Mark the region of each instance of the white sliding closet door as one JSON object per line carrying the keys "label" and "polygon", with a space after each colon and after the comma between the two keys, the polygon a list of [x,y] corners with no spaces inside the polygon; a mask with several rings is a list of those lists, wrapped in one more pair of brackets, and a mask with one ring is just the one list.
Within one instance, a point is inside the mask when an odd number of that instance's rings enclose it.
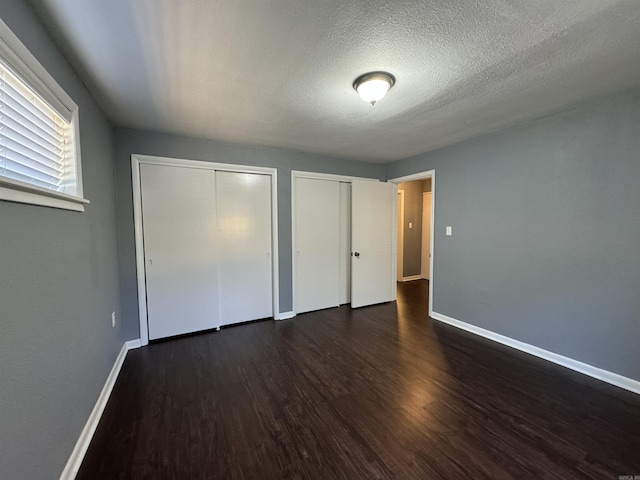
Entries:
{"label": "white sliding closet door", "polygon": [[346,182],[339,182],[339,192],[340,196],[339,203],[340,214],[339,219],[339,304],[347,304],[351,302],[351,184]]}
{"label": "white sliding closet door", "polygon": [[271,177],[267,175],[248,173],[217,171],[216,176],[216,198],[219,258],[218,263],[219,270],[220,324],[224,325],[264,318],[272,316],[272,276]]}
{"label": "white sliding closet door", "polygon": [[354,253],[352,260],[352,277],[351,303],[352,307],[358,307],[395,300],[396,284],[395,280],[396,264],[394,245],[396,230],[397,196],[397,186],[391,183],[360,181],[352,181],[352,249]]}
{"label": "white sliding closet door", "polygon": [[339,202],[340,197],[339,182],[305,178],[296,178],[295,191],[295,284],[295,311],[299,313],[337,306],[340,304],[339,293],[339,257],[340,253],[339,224],[340,213]]}
{"label": "white sliding closet door", "polygon": [[143,237],[145,260],[149,338],[155,339],[218,327],[218,281],[215,226],[215,174],[213,170],[142,164],[140,168],[143,212]]}

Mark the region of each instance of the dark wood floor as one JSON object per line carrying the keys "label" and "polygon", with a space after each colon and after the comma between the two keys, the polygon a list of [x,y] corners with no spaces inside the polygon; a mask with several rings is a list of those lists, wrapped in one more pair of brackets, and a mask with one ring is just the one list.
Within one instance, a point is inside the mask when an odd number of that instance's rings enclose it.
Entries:
{"label": "dark wood floor", "polygon": [[355,310],[345,307],[310,313],[282,322],[264,321],[159,343],[129,353],[77,479],[618,479],[619,475],[640,475],[640,396],[639,396],[426,318],[427,281],[416,281],[400,285],[398,302]]}

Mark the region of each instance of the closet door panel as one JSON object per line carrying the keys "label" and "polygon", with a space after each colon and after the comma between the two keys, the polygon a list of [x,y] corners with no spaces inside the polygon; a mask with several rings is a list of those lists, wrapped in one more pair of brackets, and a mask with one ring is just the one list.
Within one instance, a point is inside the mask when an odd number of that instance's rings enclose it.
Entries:
{"label": "closet door panel", "polygon": [[143,220],[143,237],[145,261],[149,339],[156,339],[218,327],[218,299],[217,247],[215,237],[215,172],[211,170],[168,166],[142,164],[140,168]]}
{"label": "closet door panel", "polygon": [[264,318],[272,316],[272,242],[271,177],[267,175],[233,172],[218,171],[216,175],[216,198],[219,257],[218,265],[219,279],[220,325],[224,325]]}
{"label": "closet door panel", "polygon": [[339,206],[340,210],[339,227],[339,304],[347,304],[351,302],[351,183],[339,182],[340,195]]}
{"label": "closet door panel", "polygon": [[338,306],[340,302],[339,297],[340,284],[339,279],[339,219],[340,215],[339,202],[340,195],[338,182],[318,179],[296,178],[295,199],[295,283],[295,311],[299,313]]}

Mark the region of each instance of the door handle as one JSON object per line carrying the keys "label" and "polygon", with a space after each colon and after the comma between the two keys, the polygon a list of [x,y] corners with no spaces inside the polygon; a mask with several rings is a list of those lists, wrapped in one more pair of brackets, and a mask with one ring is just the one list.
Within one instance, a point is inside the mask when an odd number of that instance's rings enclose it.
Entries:
{"label": "door handle", "polygon": [[354,256],[358,258],[360,257],[360,253],[359,252],[355,252],[354,255]]}

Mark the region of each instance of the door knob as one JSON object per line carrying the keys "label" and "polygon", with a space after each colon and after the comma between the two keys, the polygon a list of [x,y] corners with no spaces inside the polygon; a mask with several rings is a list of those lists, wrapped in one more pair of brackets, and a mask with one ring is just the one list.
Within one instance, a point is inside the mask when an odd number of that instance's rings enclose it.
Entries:
{"label": "door knob", "polygon": [[355,252],[354,255],[355,257],[359,257],[360,255],[360,253],[359,252]]}

